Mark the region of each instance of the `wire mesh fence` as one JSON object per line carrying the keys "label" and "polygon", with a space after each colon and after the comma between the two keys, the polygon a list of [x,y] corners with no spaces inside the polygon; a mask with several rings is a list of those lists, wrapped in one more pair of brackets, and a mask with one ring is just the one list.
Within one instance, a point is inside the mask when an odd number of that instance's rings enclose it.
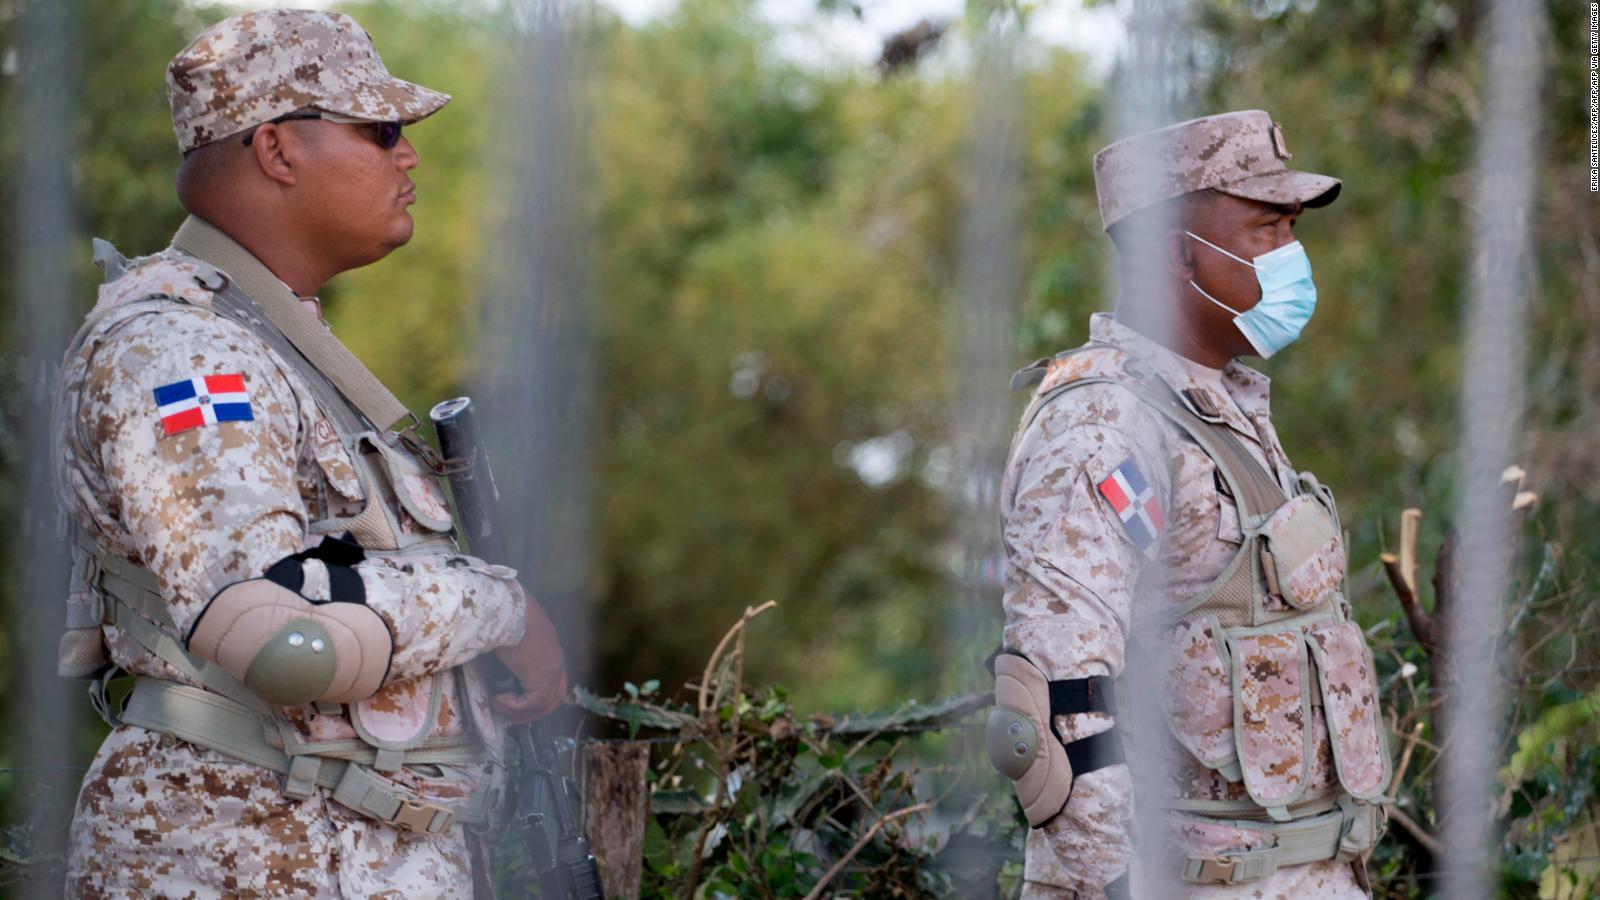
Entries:
{"label": "wire mesh fence", "polygon": [[[1562,4],[1242,4],[1134,0],[1113,4],[1121,42],[1103,82],[1040,48],[1050,11],[988,2],[892,34],[877,69],[818,75],[752,6],[700,0],[642,24],[592,4],[530,1],[493,9],[493,28],[470,32],[488,83],[489,151],[440,156],[491,173],[473,194],[474,218],[451,218],[454,264],[474,267],[462,347],[437,378],[419,340],[407,384],[476,391],[488,421],[512,563],[558,620],[580,690],[564,750],[582,782],[585,748],[645,745],[652,806],[641,890],[661,897],[695,882],[719,890],[800,860],[784,884],[803,894],[904,883],[928,894],[1020,888],[1026,829],[982,756],[983,659],[1000,636],[1002,470],[1018,407],[1006,379],[1027,358],[1080,342],[1080,314],[1109,308],[1157,265],[1118,268],[1094,218],[1092,149],[1111,140],[1233,105],[1324,128],[1322,158],[1361,166],[1332,213],[1354,223],[1306,233],[1326,297],[1318,321],[1351,349],[1316,344],[1273,370],[1295,453],[1356,480],[1348,544],[1369,554],[1391,549],[1395,505],[1450,509],[1413,526],[1408,545],[1443,544],[1434,581],[1352,558],[1350,592],[1373,649],[1393,765],[1391,834],[1370,860],[1376,896],[1580,895],[1594,884],[1595,653],[1592,455],[1599,261],[1592,196],[1572,189],[1573,86],[1587,75],[1585,18]],[[9,733],[0,778],[9,811],[0,879],[28,894],[57,894],[72,801],[89,757],[77,688],[53,675],[65,570],[48,422],[59,351],[82,308],[85,228],[117,227],[139,210],[103,213],[111,148],[84,136],[84,72],[107,84],[97,19],[86,1],[9,6],[1,68],[20,139],[7,143],[7,393],[0,445],[7,471]],[[785,634],[750,656],[753,673],[719,698],[601,697],[621,681],[697,665],[709,610],[691,602],[733,586],[774,590]],[[1145,896],[1180,896],[1158,791],[1133,792]],[[1158,623],[1134,619],[1123,696],[1156,696],[1168,665]],[[880,716],[810,715],[766,681],[802,682],[808,708],[842,709],[857,697],[956,694]],[[1154,739],[1131,745],[1132,785],[1168,785],[1171,762]],[[1161,261],[1175,223],[1155,216],[1125,238],[1127,255]],[[1123,725],[1135,736],[1166,734],[1158,704],[1129,704]],[[823,460],[816,468],[759,469],[794,448]],[[849,4],[823,4],[821,22],[855,21]],[[760,515],[702,518],[703,507],[761,508]],[[172,21],[195,26],[198,8],[169,3]],[[405,22],[406,3],[357,7]],[[1150,336],[1169,343],[1179,323],[1149,320]],[[712,578],[721,566],[772,577]],[[667,498],[632,504],[619,491]]]}

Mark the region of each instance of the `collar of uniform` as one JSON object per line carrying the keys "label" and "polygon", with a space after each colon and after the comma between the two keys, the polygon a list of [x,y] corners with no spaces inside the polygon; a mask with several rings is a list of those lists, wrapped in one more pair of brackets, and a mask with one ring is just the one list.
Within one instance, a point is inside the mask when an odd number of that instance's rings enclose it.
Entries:
{"label": "collar of uniform", "polygon": [[1259,444],[1263,442],[1253,425],[1239,414],[1251,415],[1267,408],[1269,381],[1265,375],[1234,360],[1222,368],[1223,383],[1235,403],[1230,404],[1211,396],[1211,389],[1197,380],[1179,355],[1114,319],[1111,314],[1102,312],[1091,315],[1090,334],[1092,340],[1116,347],[1140,359],[1168,384],[1190,410],[1205,421],[1225,424],[1246,438]]}

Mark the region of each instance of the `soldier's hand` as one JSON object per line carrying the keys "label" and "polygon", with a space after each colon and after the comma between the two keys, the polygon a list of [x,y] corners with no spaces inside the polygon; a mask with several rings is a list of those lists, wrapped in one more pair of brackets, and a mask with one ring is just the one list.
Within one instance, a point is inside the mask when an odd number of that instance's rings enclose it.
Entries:
{"label": "soldier's hand", "polygon": [[563,654],[552,622],[537,602],[524,592],[526,597],[525,630],[522,640],[517,645],[496,649],[495,654],[517,679],[522,690],[496,694],[491,701],[495,711],[518,725],[538,720],[560,707],[566,696],[568,686]]}

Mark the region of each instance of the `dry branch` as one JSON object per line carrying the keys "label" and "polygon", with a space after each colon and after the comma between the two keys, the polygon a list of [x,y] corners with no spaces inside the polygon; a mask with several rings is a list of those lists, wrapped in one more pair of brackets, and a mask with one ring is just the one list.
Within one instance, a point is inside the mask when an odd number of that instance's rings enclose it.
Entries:
{"label": "dry branch", "polygon": [[803,900],[818,900],[827,884],[842,871],[855,856],[867,845],[880,829],[890,822],[931,808],[931,803],[926,801],[887,814],[878,819],[857,841],[821,878]]}

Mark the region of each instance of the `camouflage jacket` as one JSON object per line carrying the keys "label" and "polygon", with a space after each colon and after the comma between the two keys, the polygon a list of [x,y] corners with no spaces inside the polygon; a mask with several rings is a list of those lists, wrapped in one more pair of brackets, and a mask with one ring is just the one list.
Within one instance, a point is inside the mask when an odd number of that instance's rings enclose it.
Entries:
{"label": "camouflage jacket", "polygon": [[[1001,494],[1005,554],[1004,643],[1029,657],[1051,680],[1121,675],[1141,574],[1159,568],[1167,586],[1161,594],[1174,610],[1202,595],[1238,553],[1244,538],[1239,512],[1210,457],[1180,428],[1121,386],[1093,383],[1067,392],[1043,407],[1014,440]],[[1201,398],[1203,419],[1224,424],[1292,497],[1296,475],[1271,423],[1268,378],[1234,361],[1218,372],[1185,360],[1112,319],[1099,313],[1091,319],[1091,338],[1103,347],[1055,359],[1037,390],[1041,394],[1073,379],[1118,374],[1133,359],[1178,392]],[[1127,869],[1133,856],[1133,787],[1127,766],[1118,764],[1080,776],[1061,815],[1028,835],[1025,875],[1034,896],[1096,896]],[[1364,896],[1348,864],[1327,862],[1286,869],[1266,880],[1244,885],[1193,887],[1193,896],[1282,896],[1315,884],[1326,889],[1308,896]],[[1245,785],[1200,762],[1193,753],[1172,752],[1174,780],[1163,799],[1246,800]],[[1193,816],[1172,816],[1173,838],[1194,852],[1246,849],[1270,838],[1246,829],[1218,826]],[[1337,777],[1326,723],[1314,716],[1305,788],[1314,792],[1336,785]],[[1141,527],[1125,524],[1101,485],[1117,476],[1126,487],[1130,477],[1156,507]],[[1099,712],[1057,717],[1064,740],[1074,740],[1112,727],[1112,717]]]}
{"label": "camouflage jacket", "polygon": [[[254,334],[214,311],[196,259],[173,248],[135,261],[125,275],[101,287],[97,304],[64,363],[57,412],[61,483],[78,528],[100,546],[152,572],[181,639],[209,599],[229,583],[261,576],[269,565],[319,542],[307,525],[367,502],[350,456],[302,380]],[[467,855],[460,826],[439,837],[406,836],[345,811],[319,793],[303,803],[280,797],[274,774],[142,729],[122,726],[108,739],[85,781],[74,826],[70,877],[78,893],[264,892],[310,895],[392,889],[395,873],[429,869],[429,894],[465,886]],[[358,705],[365,728],[398,736],[447,736],[494,729],[486,687],[464,662],[521,638],[526,599],[511,570],[454,552],[399,558],[370,558],[355,567],[365,585],[366,602],[385,620],[395,640],[391,665],[379,693]],[[252,417],[164,433],[154,388],[212,375],[242,375]],[[180,682],[184,677],[111,624],[103,632],[113,663],[129,672]],[[349,714],[326,715],[310,705],[282,710],[301,742],[357,738]],[[407,768],[392,775],[398,787],[446,801],[469,793],[474,777],[430,777]],[[414,492],[411,505],[450,522],[442,494],[432,479],[419,478],[398,488]],[[185,840],[153,848],[140,834],[187,833]],[[394,499],[379,497],[395,506],[403,529],[427,528]]]}

